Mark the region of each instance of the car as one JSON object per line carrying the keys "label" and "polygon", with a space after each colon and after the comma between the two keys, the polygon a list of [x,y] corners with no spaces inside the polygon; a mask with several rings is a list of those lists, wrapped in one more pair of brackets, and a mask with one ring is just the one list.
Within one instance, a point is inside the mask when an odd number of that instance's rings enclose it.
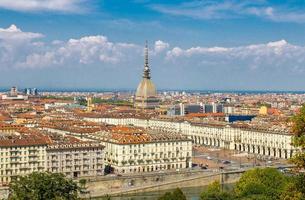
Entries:
{"label": "car", "polygon": [[231,164],[231,162],[226,160],[221,162],[224,164]]}
{"label": "car", "polygon": [[209,156],[205,157],[209,160],[211,160],[213,159]]}
{"label": "car", "polygon": [[192,163],[192,166],[193,168],[198,166],[198,164]]}

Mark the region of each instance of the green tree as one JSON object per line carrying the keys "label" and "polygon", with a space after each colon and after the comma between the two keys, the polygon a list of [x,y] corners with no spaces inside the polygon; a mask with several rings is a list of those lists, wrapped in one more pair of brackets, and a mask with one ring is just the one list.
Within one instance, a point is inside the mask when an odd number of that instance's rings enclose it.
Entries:
{"label": "green tree", "polygon": [[298,191],[300,191],[303,195],[304,198],[305,196],[305,174],[303,173],[301,173],[295,177],[294,178],[295,187],[296,187]]}
{"label": "green tree", "polygon": [[280,198],[282,200],[303,200],[302,197],[302,193],[297,189],[295,184],[293,183],[288,183],[281,195]]}
{"label": "green tree", "polygon": [[305,105],[303,105],[299,112],[292,118],[293,127],[292,125],[292,131],[294,134],[293,140],[292,141],[292,145],[294,145],[296,147],[300,148],[300,151],[296,153],[294,157],[290,160],[299,168],[305,168]]}
{"label": "green tree", "polygon": [[305,175],[304,173],[300,173],[302,174],[299,174],[290,178],[289,181],[281,195],[281,200],[305,200]]}
{"label": "green tree", "polygon": [[74,200],[78,199],[78,194],[79,188],[75,182],[70,179],[66,179],[64,175],[58,173],[38,172],[34,172],[26,176],[19,177],[11,182],[10,187],[10,195],[9,199],[12,200],[47,200],[45,199],[52,200]]}
{"label": "green tree", "polygon": [[280,199],[281,192],[283,191],[287,184],[288,178],[286,177],[276,169],[272,168],[259,169],[253,169],[245,172],[237,183],[234,189],[236,196],[241,199],[257,199],[276,200]]}
{"label": "green tree", "polygon": [[175,199],[180,200],[186,200],[186,197],[180,188],[176,188],[172,193],[172,195]]}
{"label": "green tree", "polygon": [[108,194],[101,199],[103,200],[111,200],[111,198]]}
{"label": "green tree", "polygon": [[165,194],[158,198],[158,200],[174,200],[172,196],[172,193],[170,192],[166,192]]}
{"label": "green tree", "polygon": [[166,192],[165,194],[158,198],[158,200],[186,200],[186,197],[180,188],[176,188],[173,192]]}
{"label": "green tree", "polygon": [[200,199],[203,200],[233,200],[233,195],[229,194],[228,192],[224,192],[221,190],[221,186],[219,182],[220,181],[214,181],[213,183],[209,184],[207,190],[203,191],[200,196]]}

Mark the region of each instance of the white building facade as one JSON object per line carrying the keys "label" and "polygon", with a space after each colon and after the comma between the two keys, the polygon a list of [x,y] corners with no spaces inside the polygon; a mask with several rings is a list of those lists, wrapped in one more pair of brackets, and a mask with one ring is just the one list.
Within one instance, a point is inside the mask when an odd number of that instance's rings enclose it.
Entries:
{"label": "white building facade", "polygon": [[154,141],[139,143],[129,143],[123,144],[115,142],[107,141],[101,142],[105,147],[105,165],[107,164],[113,167],[116,173],[122,174],[129,173],[151,172],[163,170],[177,170],[187,168],[191,168],[192,164],[191,158],[192,156],[192,141],[188,139],[183,139],[179,140]]}
{"label": "white building facade", "polygon": [[[187,122],[171,121],[167,121],[152,119],[121,118],[120,118],[100,118],[100,122],[116,125],[132,125],[156,130],[179,133],[186,135],[191,139],[195,145],[204,145],[223,148],[233,150],[237,150],[241,152],[246,152],[260,155],[287,159],[292,157],[295,153],[297,149],[291,145],[292,137],[291,133],[250,129],[237,128],[229,126],[213,126],[194,124]],[[94,120],[86,118],[90,121]]]}
{"label": "white building facade", "polygon": [[9,146],[0,144],[0,185],[7,185],[13,179],[17,178],[17,176],[21,176],[29,174],[35,171],[46,171],[46,150],[47,144],[37,144],[11,145]]}

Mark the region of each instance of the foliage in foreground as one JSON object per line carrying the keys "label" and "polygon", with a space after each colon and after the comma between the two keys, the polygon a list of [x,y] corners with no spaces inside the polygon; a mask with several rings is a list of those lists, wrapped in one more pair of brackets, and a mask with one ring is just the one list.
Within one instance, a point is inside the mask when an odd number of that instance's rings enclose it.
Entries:
{"label": "foliage in foreground", "polygon": [[18,180],[13,180],[10,185],[10,195],[9,199],[12,200],[47,200],[45,199],[52,200],[74,200],[78,199],[78,194],[79,188],[77,184],[70,179],[66,179],[64,175],[57,173],[38,172],[34,172],[26,176],[18,177]]}
{"label": "foliage in foreground", "polygon": [[165,194],[158,198],[158,200],[186,200],[186,197],[180,188],[175,189],[173,192],[166,192]]}
{"label": "foliage in foreground", "polygon": [[297,114],[292,118],[292,124],[293,122],[292,131],[294,133],[293,142],[292,140],[292,145],[300,149],[300,151],[295,154],[291,161],[300,169],[304,169],[305,167],[305,104],[304,104]]}
{"label": "foliage in foreground", "polygon": [[209,199],[216,200],[227,200],[232,199],[232,195],[230,193],[222,191],[220,183],[217,180],[209,185],[208,186],[207,190],[201,193],[200,198],[202,200],[211,200]]}
{"label": "foliage in foreground", "polygon": [[305,200],[305,175],[303,174],[291,177],[286,176],[278,171],[277,169],[271,168],[266,168],[264,169],[253,169],[248,171],[244,173],[240,179],[236,184],[233,190],[229,192],[225,192],[221,190],[221,186],[219,182],[215,182],[209,185],[207,190],[203,192],[200,197],[201,200],[254,200]]}

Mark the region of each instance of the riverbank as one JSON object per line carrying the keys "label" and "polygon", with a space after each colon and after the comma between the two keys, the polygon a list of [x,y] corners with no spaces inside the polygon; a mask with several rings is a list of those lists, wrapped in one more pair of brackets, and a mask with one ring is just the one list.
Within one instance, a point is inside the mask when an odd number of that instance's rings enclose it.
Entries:
{"label": "riverbank", "polygon": [[[169,190],[159,190],[151,192],[138,193],[126,195],[122,195],[116,196],[111,197],[112,200],[155,200],[162,195],[167,192],[171,192],[173,190],[171,189]],[[207,189],[207,185],[202,185],[204,186],[192,187],[188,187],[180,188],[183,192],[187,198],[189,200],[199,200],[200,196],[201,193]],[[234,184],[235,183],[231,183],[229,184],[224,184],[224,190],[230,190],[233,188]],[[95,198],[95,200],[102,200],[102,198]]]}
{"label": "riverbank", "polygon": [[88,198],[97,197],[101,197],[106,195],[115,196],[126,196],[131,195],[137,193],[146,193],[169,190],[177,188],[193,187],[193,188],[205,186],[209,184],[214,181],[219,181],[224,184],[234,183],[234,182],[238,181],[244,170],[237,170],[239,171],[221,172],[204,171],[188,172],[184,172],[169,174],[152,174],[143,176],[139,176],[117,177],[107,179],[91,181],[87,183],[87,188],[89,192],[86,196]]}

